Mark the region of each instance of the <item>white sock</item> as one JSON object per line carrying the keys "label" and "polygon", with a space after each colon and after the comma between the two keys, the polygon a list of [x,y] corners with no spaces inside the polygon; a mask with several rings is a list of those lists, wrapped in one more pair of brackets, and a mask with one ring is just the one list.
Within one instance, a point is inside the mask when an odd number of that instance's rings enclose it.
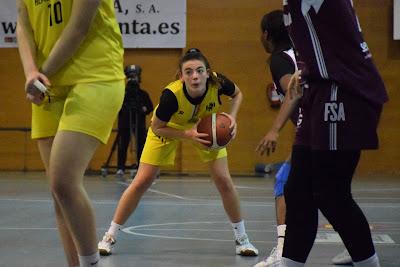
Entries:
{"label": "white sock", "polygon": [[277,230],[278,238],[277,249],[281,251],[283,250],[284,242],[285,238],[286,224],[282,224],[277,226]]}
{"label": "white sock", "polygon": [[244,221],[242,220],[239,222],[235,223],[231,223],[234,233],[236,239],[238,239],[243,236],[246,232],[245,230]]}
{"label": "white sock", "polygon": [[80,263],[80,267],[99,267],[99,265],[100,257],[99,252],[95,252],[95,253],[91,255],[85,256],[78,255]]}
{"label": "white sock", "polygon": [[109,228],[107,232],[108,232],[108,234],[112,235],[115,240],[117,236],[119,232],[119,231],[122,227],[122,225],[120,225],[112,221]]}
{"label": "white sock", "polygon": [[287,258],[282,257],[281,261],[279,266],[282,267],[301,267],[305,266],[305,264],[300,262],[297,262]]}
{"label": "white sock", "polygon": [[353,265],[356,267],[380,267],[379,259],[376,253],[374,255],[367,259],[362,261],[357,262],[353,262]]}

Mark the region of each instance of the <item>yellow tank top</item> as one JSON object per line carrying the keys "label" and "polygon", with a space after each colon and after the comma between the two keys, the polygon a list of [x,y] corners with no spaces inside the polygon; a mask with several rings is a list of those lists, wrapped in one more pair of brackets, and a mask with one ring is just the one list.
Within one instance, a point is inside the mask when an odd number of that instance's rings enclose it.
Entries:
{"label": "yellow tank top", "polygon": [[[172,128],[184,130],[192,128],[198,121],[200,119],[206,116],[217,112],[220,106],[220,103],[218,93],[218,86],[214,83],[208,83],[208,88],[205,96],[201,102],[197,105],[192,104],[185,95],[183,87],[184,83],[180,80],[178,80],[173,82],[166,86],[166,88],[171,90],[177,98],[178,106],[178,111],[173,114],[167,125]],[[155,116],[156,112],[155,110],[152,115]]]}
{"label": "yellow tank top", "polygon": [[[86,37],[77,51],[71,59],[53,76],[49,77],[53,86],[61,86],[89,82],[117,80],[124,79],[123,66],[123,54],[122,39],[118,24],[115,17],[115,13],[113,4],[114,0],[102,0],[97,13]],[[27,9],[34,34],[34,38],[37,46],[38,66],[41,66],[50,53],[53,47],[67,24],[71,15],[73,0],[24,0]]]}

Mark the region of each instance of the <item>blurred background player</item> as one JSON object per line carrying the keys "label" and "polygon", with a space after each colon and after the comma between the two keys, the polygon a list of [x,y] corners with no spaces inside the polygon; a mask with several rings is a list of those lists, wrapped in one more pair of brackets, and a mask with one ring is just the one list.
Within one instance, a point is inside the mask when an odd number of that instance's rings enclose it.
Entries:
{"label": "blurred background player", "polygon": [[[115,17],[114,0],[74,0],[40,1],[17,0],[18,19],[17,32],[19,51],[26,79],[25,89],[28,93],[27,98],[33,103],[32,108],[32,138],[37,140],[40,153],[49,181],[54,202],[57,224],[69,266],[94,267],[99,266],[99,253],[96,246],[97,240],[94,213],[83,184],[84,173],[98,145],[107,143],[112,127],[122,103],[124,91],[123,52],[121,33]],[[51,97],[44,101],[41,92],[35,94],[33,82],[39,80],[51,89]]]}
{"label": "blurred background player", "polygon": [[116,171],[117,178],[123,178],[125,171],[128,147],[131,142],[132,145],[132,136],[135,136],[135,141],[136,163],[133,167],[133,169],[137,169],[145,142],[147,133],[146,122],[146,115],[150,114],[153,110],[153,104],[148,93],[140,87],[142,68],[137,65],[127,65],[124,71],[127,78],[127,84],[125,90],[125,96],[123,104],[118,116],[118,143],[117,172]]}
{"label": "blurred background player", "polygon": [[[273,123],[272,127],[259,143],[256,149],[262,156],[265,152],[268,155],[276,149],[279,133],[286,123],[289,117],[295,125],[298,114],[297,107],[301,95],[291,98],[285,96],[290,79],[292,75],[297,69],[295,55],[286,29],[283,22],[283,12],[280,10],[276,10],[264,15],[261,21],[261,41],[266,52],[272,55],[268,61],[270,67],[270,71],[275,85],[274,87],[281,102],[281,106],[278,114]],[[258,267],[266,266],[280,260],[282,253],[285,235],[286,226],[285,221],[286,209],[285,200],[283,194],[283,188],[287,180],[288,174],[290,170],[290,154],[288,158],[282,165],[276,175],[274,190],[278,240],[277,245],[265,259],[256,265]]]}
{"label": "blurred background player", "polygon": [[237,128],[236,119],[242,100],[242,94],[239,88],[231,81],[222,75],[212,71],[209,63],[205,56],[197,49],[190,49],[180,60],[178,68],[178,79],[166,86],[162,93],[159,104],[154,112],[137,173],[132,182],[122,195],[110,226],[103,239],[98,245],[101,255],[110,255],[121,227],[135,210],[142,196],[151,185],[159,171],[160,167],[174,164],[177,147],[180,141],[184,140],[192,142],[199,155],[202,162],[207,163],[210,174],[221,196],[225,211],[229,218],[234,232],[236,254],[244,256],[258,256],[258,251],[250,242],[245,230],[244,222],[241,214],[239,198],[230,175],[226,148],[210,150],[205,145],[211,142],[203,139],[207,134],[197,132],[197,124],[200,119],[218,111],[221,105],[220,98],[222,94],[231,97],[231,104],[230,113],[226,115],[231,119],[232,136],[235,137]]}

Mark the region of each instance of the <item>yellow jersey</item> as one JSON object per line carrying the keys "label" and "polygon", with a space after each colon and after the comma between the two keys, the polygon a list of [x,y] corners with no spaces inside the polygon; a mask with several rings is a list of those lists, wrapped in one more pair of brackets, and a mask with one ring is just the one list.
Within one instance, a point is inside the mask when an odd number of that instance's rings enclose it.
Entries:
{"label": "yellow jersey", "polygon": [[[119,80],[124,79],[123,66],[123,50],[121,33],[115,15],[114,4],[114,0],[102,0],[88,33],[81,45],[71,59],[54,75],[49,77],[53,86],[63,86],[89,82]],[[68,22],[71,15],[73,0],[24,0],[29,15],[29,19],[33,29],[34,38],[37,48],[37,65],[41,66],[51,51]]]}
{"label": "yellow jersey", "polygon": [[[204,95],[198,99],[193,100],[191,101],[186,90],[184,83],[180,80],[175,81],[167,85],[166,88],[173,93],[173,95],[176,99],[177,105],[174,109],[174,112],[169,119],[167,123],[167,126],[172,128],[184,130],[192,128],[200,119],[210,114],[215,113],[219,110],[221,104],[220,95],[223,94],[230,96],[234,93],[235,89],[233,82],[232,82],[222,75],[215,72],[211,74],[224,80],[223,85],[208,81],[206,91]],[[162,103],[160,103],[156,108],[152,116],[157,116],[157,110]],[[158,116],[162,121],[163,117]]]}

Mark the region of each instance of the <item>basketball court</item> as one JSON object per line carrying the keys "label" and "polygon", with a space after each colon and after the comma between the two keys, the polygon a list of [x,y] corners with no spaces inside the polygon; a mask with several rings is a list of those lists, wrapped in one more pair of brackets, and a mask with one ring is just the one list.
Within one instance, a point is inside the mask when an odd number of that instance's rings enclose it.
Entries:
{"label": "basketball court", "polygon": [[[263,258],[275,245],[276,239],[273,191],[273,179],[268,177],[234,177],[234,182],[241,198],[242,209],[247,231],[253,244],[260,250],[260,256],[246,258],[235,255],[232,229],[224,211],[216,189],[207,176],[182,176],[167,174],[162,174],[145,194],[136,211],[127,222],[118,238],[114,254],[101,260],[102,267],[149,266],[177,267],[182,266],[252,266]],[[66,261],[56,226],[51,197],[42,172],[1,172],[0,177],[0,238],[0,267],[66,266]],[[370,222],[373,237],[382,267],[400,267],[400,180],[396,177],[357,177],[353,182],[353,190],[354,196]],[[101,238],[108,227],[122,192],[126,189],[128,182],[118,181],[112,176],[103,177],[94,175],[85,177],[86,188],[92,200],[96,215],[98,238]],[[318,236],[306,266],[330,266],[330,259],[344,249],[340,239],[321,215]]]}

